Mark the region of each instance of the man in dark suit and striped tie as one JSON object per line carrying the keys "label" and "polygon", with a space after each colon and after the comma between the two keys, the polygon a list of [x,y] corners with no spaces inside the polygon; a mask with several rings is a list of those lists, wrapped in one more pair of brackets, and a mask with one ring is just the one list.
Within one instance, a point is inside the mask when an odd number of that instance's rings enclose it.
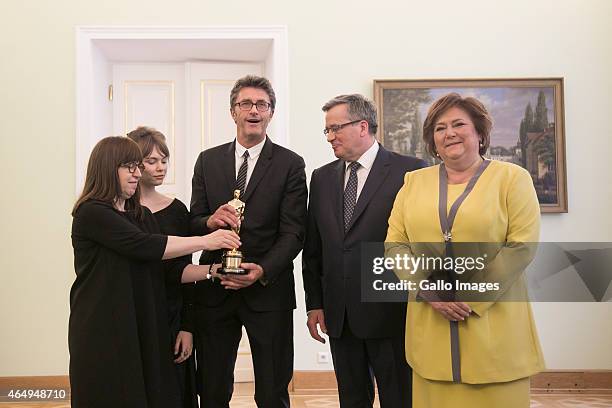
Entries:
{"label": "man in dark suit and striped tie", "polygon": [[422,160],[389,152],[376,141],[377,118],[375,106],[362,95],[339,95],[324,105],[322,110],[326,113],[324,133],[338,159],[314,171],[311,178],[306,239],[303,255],[303,276],[308,315],[307,323],[311,336],[318,341],[325,342],[318,329],[329,335],[341,407],[373,407],[375,377],[382,408],[399,407],[406,408],[411,406],[411,371],[406,362],[404,350],[405,303],[366,303],[361,301],[360,274],[361,270],[360,243],[365,242],[384,242],[386,235],[389,215],[396,195],[402,185],[405,172],[425,166]]}
{"label": "man in dark suit and striped tie", "polygon": [[[201,281],[196,284],[194,305],[196,354],[203,407],[227,408],[233,392],[233,372],[243,327],[245,327],[250,343],[255,375],[255,400],[258,406],[269,408],[289,406],[288,387],[293,371],[293,310],[296,306],[293,270],[293,261],[303,246],[307,194],[304,162],[302,158],[290,150],[275,144],[267,137],[266,130],[275,110],[276,98],[270,82],[265,78],[249,76],[237,80],[230,94],[230,113],[236,125],[237,132],[235,141],[203,151],[196,162],[192,184],[191,215],[192,234],[203,235],[220,228],[236,227],[239,222],[235,209],[228,204],[235,190],[240,190],[240,200],[245,202],[244,219],[240,226],[241,248],[244,258],[243,268],[249,273],[242,275],[226,275],[218,279]],[[201,264],[220,263],[221,253],[204,253],[200,260]]]}

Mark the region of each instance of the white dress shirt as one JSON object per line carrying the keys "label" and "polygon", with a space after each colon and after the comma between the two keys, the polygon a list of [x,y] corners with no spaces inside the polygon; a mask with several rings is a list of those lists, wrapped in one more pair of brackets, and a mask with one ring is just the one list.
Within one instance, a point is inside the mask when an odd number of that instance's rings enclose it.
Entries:
{"label": "white dress shirt", "polygon": [[244,158],[243,159],[244,152],[248,150],[249,154],[247,173],[245,185],[245,191],[247,187],[254,168],[260,155],[266,140],[266,137],[261,142],[254,146],[248,149],[243,146],[236,140],[235,147],[235,175],[237,179],[240,166],[242,165]]}
{"label": "white dress shirt", "polygon": [[[377,141],[374,141],[373,145],[356,161],[360,164],[360,166],[357,171],[357,178],[358,182],[357,187],[357,201],[364,186],[370,171],[375,160],[379,149],[379,145]],[[348,169],[348,167],[351,162],[345,162],[345,167],[344,188],[346,188],[350,172]]]}

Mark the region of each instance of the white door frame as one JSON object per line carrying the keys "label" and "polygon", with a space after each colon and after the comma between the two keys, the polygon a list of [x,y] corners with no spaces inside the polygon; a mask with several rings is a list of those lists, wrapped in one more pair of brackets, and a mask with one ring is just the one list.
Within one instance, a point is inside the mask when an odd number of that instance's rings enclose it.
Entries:
{"label": "white door frame", "polygon": [[76,26],[76,131],[75,192],[77,196],[82,190],[88,158],[92,148],[102,136],[95,131],[96,115],[100,114],[100,108],[93,100],[93,93],[101,91],[96,84],[96,66],[100,53],[96,46],[95,41],[112,40],[220,40],[240,41],[245,40],[270,40],[272,45],[265,62],[266,76],[273,82],[277,98],[284,108],[275,112],[275,117],[270,126],[276,142],[289,146],[289,80],[288,76],[289,64],[287,26],[207,26],[197,27],[165,26],[156,27],[122,26]]}

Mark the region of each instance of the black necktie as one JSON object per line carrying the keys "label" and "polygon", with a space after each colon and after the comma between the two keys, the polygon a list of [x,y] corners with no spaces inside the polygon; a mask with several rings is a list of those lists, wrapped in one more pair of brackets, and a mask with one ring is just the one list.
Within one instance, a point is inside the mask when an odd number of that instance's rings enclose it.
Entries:
{"label": "black necktie", "polygon": [[243,161],[239,169],[238,174],[236,180],[236,190],[240,190],[240,198],[244,195],[246,184],[248,165],[249,153],[247,149],[243,155]]}
{"label": "black necktie", "polygon": [[357,195],[357,185],[358,187],[357,171],[360,166],[359,162],[353,162],[349,164],[348,168],[350,171],[349,176],[344,192],[344,227],[345,231],[347,231],[355,208]]}

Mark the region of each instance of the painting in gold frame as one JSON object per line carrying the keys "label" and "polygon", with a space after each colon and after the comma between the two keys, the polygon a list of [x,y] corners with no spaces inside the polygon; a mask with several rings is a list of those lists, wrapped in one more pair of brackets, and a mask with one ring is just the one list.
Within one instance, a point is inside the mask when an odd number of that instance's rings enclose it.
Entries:
{"label": "painting in gold frame", "polygon": [[531,79],[439,79],[417,80],[374,80],[374,99],[378,108],[379,122],[378,138],[387,149],[403,154],[419,157],[433,164],[435,160],[426,153],[422,139],[422,123],[431,104],[440,97],[451,92],[456,92],[464,97],[472,95],[484,103],[494,120],[490,146],[485,156],[492,159],[513,162],[528,170],[532,177],[542,213],[563,213],[568,211],[565,154],[563,87],[563,78],[535,78]]}

